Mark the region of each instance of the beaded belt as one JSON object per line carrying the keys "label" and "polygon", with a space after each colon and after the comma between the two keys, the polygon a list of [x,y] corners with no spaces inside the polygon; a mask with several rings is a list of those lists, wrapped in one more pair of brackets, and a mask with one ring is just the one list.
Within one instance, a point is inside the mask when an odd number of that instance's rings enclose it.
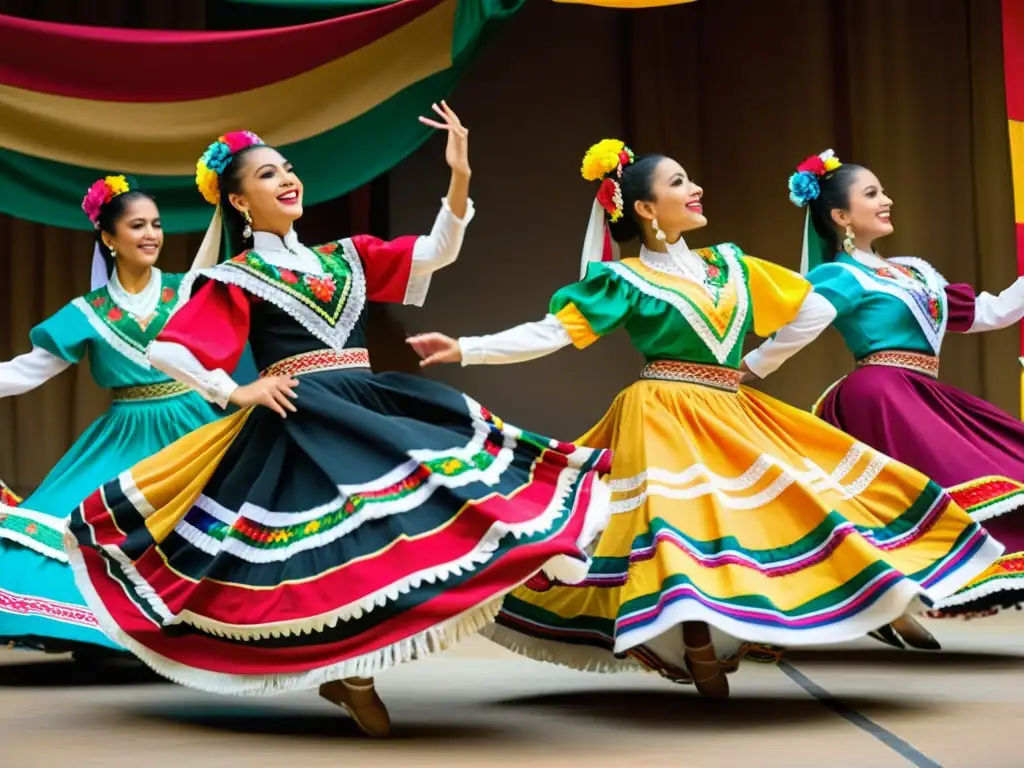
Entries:
{"label": "beaded belt", "polygon": [[114,402],[130,402],[159,400],[179,396],[190,392],[190,387],[180,382],[173,381],[147,385],[113,388],[112,393]]}
{"label": "beaded belt", "polygon": [[883,351],[870,354],[856,363],[858,367],[873,365],[879,365],[895,367],[911,370],[936,378],[938,378],[940,358],[926,354],[904,351]]}
{"label": "beaded belt", "polygon": [[340,351],[321,349],[292,356],[281,360],[269,366],[260,373],[260,377],[279,376],[296,376],[323,371],[357,368],[369,368],[370,364],[368,351],[364,348],[352,348]]}
{"label": "beaded belt", "polygon": [[742,375],[739,370],[717,366],[678,361],[654,361],[645,365],[639,378],[697,384],[734,392],[738,391]]}

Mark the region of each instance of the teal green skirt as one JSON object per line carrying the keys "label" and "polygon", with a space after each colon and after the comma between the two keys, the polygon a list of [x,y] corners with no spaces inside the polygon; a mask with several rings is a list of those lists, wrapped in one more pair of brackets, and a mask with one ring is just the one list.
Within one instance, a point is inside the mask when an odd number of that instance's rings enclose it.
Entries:
{"label": "teal green skirt", "polygon": [[82,434],[36,490],[17,507],[0,507],[0,629],[0,644],[56,651],[74,649],[82,643],[116,649],[120,648],[102,632],[77,589],[62,543],[66,518],[93,491],[125,470],[188,433],[225,414],[191,391],[160,399],[116,402]]}

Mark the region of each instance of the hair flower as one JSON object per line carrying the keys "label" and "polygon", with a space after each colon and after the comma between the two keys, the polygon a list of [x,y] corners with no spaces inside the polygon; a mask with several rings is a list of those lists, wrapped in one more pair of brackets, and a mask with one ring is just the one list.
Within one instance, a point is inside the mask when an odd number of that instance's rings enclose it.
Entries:
{"label": "hair flower", "polygon": [[605,139],[590,147],[583,159],[581,170],[582,176],[589,181],[601,181],[596,197],[598,203],[606,212],[610,222],[615,223],[623,217],[623,194],[619,181],[622,177],[624,168],[634,162],[635,158],[634,152],[621,141],[616,139]]}
{"label": "hair flower", "polygon": [[116,197],[130,191],[130,184],[124,175],[111,175],[98,180],[91,185],[83,199],[81,207],[96,229],[99,225],[99,217],[102,206],[109,202]]}
{"label": "hair flower", "polygon": [[620,185],[614,178],[608,177],[603,180],[599,188],[597,195],[597,201],[607,213],[611,222],[616,222],[623,216],[623,199]]}
{"label": "hair flower", "polygon": [[591,147],[584,156],[581,169],[582,177],[588,181],[596,181],[632,162],[634,157],[633,153],[622,141],[615,139],[604,139]]}
{"label": "hair flower", "polygon": [[805,207],[820,195],[820,187],[819,180],[838,169],[842,165],[831,148],[819,154],[810,156],[797,166],[797,172],[790,177],[788,183],[790,201],[799,207]]}
{"label": "hair flower", "polygon": [[797,171],[803,173],[810,173],[818,177],[822,176],[826,173],[825,162],[819,155],[813,155],[805,160],[797,166]]}
{"label": "hair flower", "polygon": [[799,171],[791,176],[788,183],[790,200],[799,207],[806,207],[810,202],[818,197],[820,193],[820,187],[816,175],[809,171]]}
{"label": "hair flower", "polygon": [[196,184],[205,200],[214,206],[220,202],[219,178],[235,154],[246,147],[265,144],[256,134],[250,131],[234,131],[221,136],[209,146],[196,163]]}

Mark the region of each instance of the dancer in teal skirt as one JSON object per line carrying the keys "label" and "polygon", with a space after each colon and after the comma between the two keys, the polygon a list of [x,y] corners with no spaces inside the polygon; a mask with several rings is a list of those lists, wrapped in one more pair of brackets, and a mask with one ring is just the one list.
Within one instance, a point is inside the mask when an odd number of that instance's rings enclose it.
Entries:
{"label": "dancer in teal skirt", "polygon": [[[163,273],[155,266],[163,243],[159,210],[151,196],[131,186],[124,176],[109,176],[93,184],[82,205],[97,231],[91,293],[76,298],[30,331],[32,350],[0,365],[0,398],[30,391],[87,357],[93,379],[102,387],[112,390],[112,405],[78,439],[33,493],[22,501],[9,492],[0,497],[0,643],[51,651],[73,650],[85,654],[121,649],[103,634],[76,587],[62,542],[66,518],[93,489],[189,432],[224,414],[200,396],[149,365],[145,351],[179,305],[189,299],[179,291],[184,275]],[[244,379],[255,380],[255,369],[238,373]]]}

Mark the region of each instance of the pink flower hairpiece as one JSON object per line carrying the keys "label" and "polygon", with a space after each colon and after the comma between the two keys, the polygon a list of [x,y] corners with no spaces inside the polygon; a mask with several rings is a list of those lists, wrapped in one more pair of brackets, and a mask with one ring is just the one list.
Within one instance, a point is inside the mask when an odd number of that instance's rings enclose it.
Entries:
{"label": "pink flower hairpiece", "polygon": [[99,218],[102,207],[116,197],[130,191],[130,186],[125,176],[121,175],[107,176],[96,181],[88,190],[83,200],[81,207],[95,228],[99,228]]}

